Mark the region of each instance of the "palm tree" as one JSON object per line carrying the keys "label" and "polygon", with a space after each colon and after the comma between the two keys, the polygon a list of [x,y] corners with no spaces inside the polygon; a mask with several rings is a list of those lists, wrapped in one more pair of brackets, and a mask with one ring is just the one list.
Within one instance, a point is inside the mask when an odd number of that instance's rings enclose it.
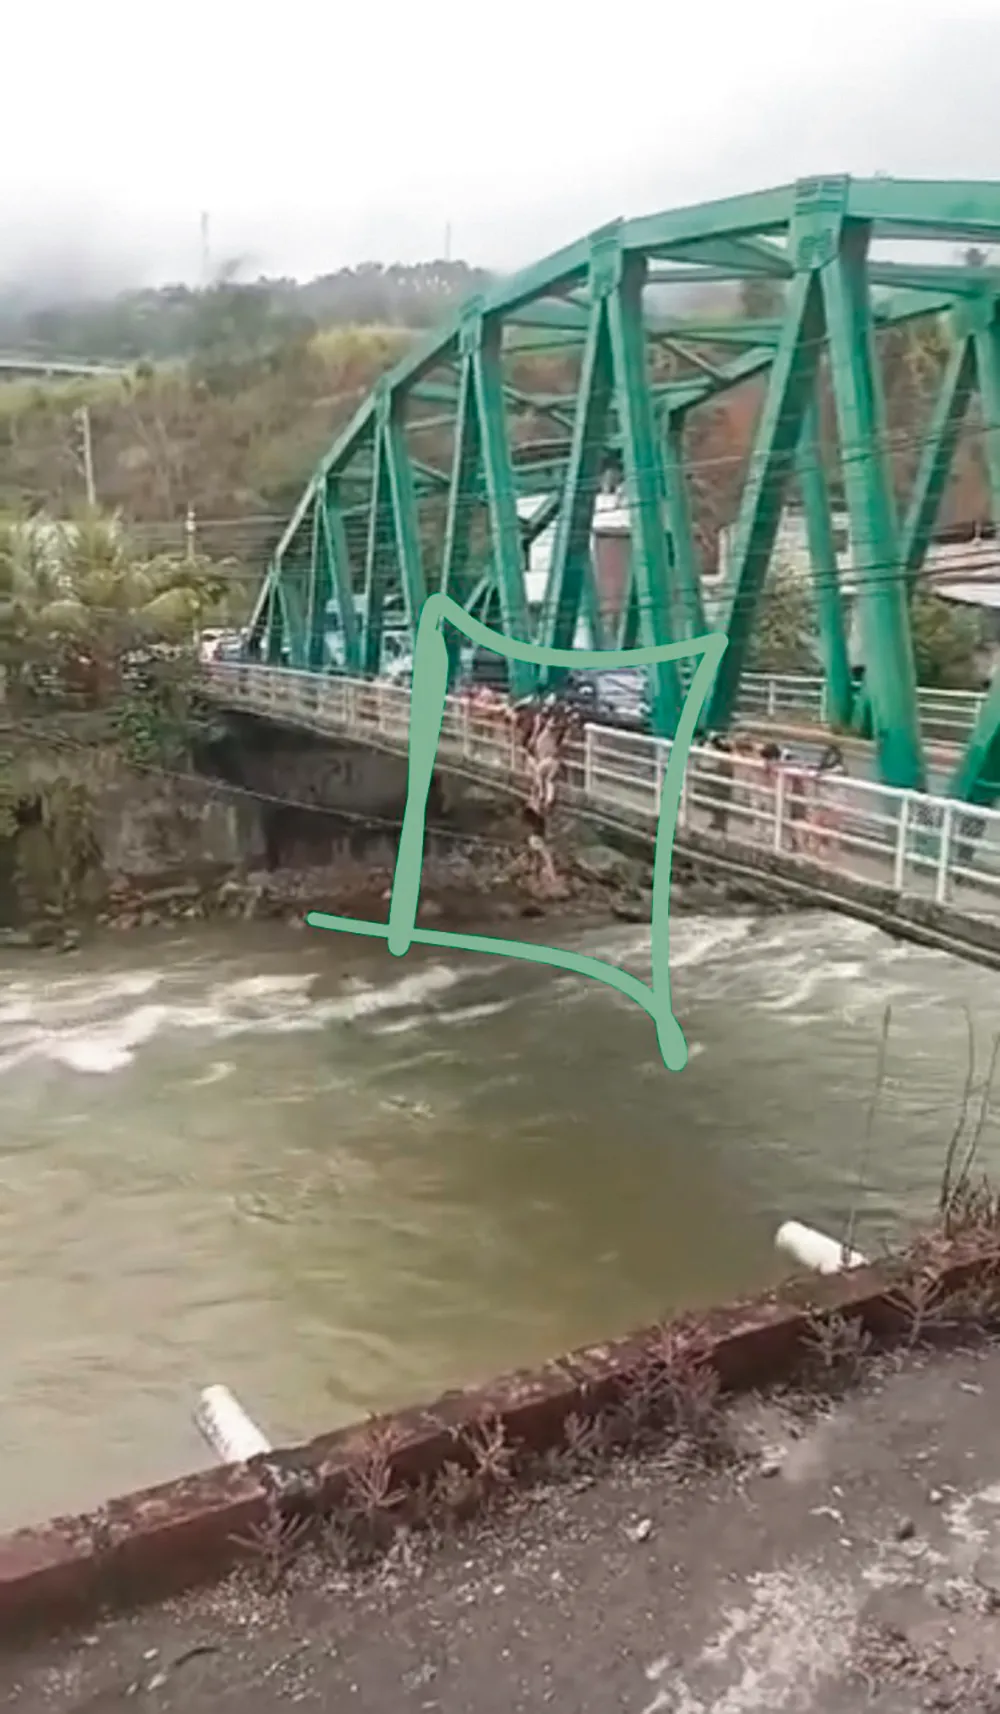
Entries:
{"label": "palm tree", "polygon": [[120,688],[123,663],[131,652],[152,646],[192,644],[199,624],[220,603],[226,587],[218,568],[203,560],[162,555],[145,559],[134,550],[118,516],[89,509],[71,522],[55,524],[45,520],[10,521],[0,526],[0,656],[17,683],[45,668],[85,689],[91,702],[103,703]]}

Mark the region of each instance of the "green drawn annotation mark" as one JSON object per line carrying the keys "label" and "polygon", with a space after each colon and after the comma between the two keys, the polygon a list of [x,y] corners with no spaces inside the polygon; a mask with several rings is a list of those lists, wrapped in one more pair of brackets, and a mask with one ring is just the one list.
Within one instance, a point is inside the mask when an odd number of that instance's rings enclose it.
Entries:
{"label": "green drawn annotation mark", "polygon": [[[313,911],[305,917],[310,926],[387,940],[389,952],[400,958],[414,943],[497,955],[551,966],[600,981],[635,1001],[653,1020],[663,1061],[670,1071],[683,1070],[689,1053],[683,1032],[672,1011],[669,964],[669,897],[673,845],[685,768],[701,710],[726,647],[725,633],[717,632],[691,641],[615,651],[556,649],[514,641],[477,621],[446,595],[436,592],[427,599],[421,615],[414,654],[409,733],[408,792],[399,842],[387,924]],[[608,670],[643,666],[685,658],[699,659],[687,693],[663,778],[655,848],[651,919],[651,981],[648,985],[604,960],[556,948],[509,939],[420,929],[415,926],[420,890],[428,794],[435,763],[448,687],[448,653],[441,627],[446,619],[472,643],[511,659],[547,667]]]}

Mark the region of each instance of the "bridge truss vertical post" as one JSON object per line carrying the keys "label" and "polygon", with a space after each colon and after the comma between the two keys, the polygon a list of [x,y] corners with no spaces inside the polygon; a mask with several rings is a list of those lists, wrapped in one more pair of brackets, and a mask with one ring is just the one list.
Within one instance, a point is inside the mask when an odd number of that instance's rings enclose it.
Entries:
{"label": "bridge truss vertical post", "polygon": [[976,368],[974,344],[966,332],[955,327],[953,319],[950,351],[923,446],[903,528],[900,557],[906,577],[907,595],[912,596],[918,575],[925,561],[975,381]]}
{"label": "bridge truss vertical post", "polygon": [[[281,654],[292,669],[303,670],[308,663],[308,631],[313,562],[312,520],[306,515],[287,553],[280,582],[275,591],[277,609],[280,614]],[[276,610],[272,605],[272,616]]]}
{"label": "bridge truss vertical post", "polygon": [[[949,784],[949,794],[969,802],[989,807],[1000,799],[1000,670],[998,666],[966,749]],[[1000,542],[1000,300],[994,296],[982,315],[973,335],[983,419],[985,450],[996,539]]]}
{"label": "bridge truss vertical post", "polygon": [[828,193],[823,185],[809,214],[811,230],[805,237],[813,244],[823,286],[832,380],[852,538],[863,652],[880,776],[885,783],[902,788],[922,788],[924,763],[919,729],[917,683],[895,505],[884,448],[885,432],[879,373],[875,358],[867,273],[868,223],[843,219],[843,201],[838,209],[834,180]]}
{"label": "bridge truss vertical post", "polygon": [[668,409],[664,413],[662,444],[663,478],[669,534],[670,568],[673,574],[671,584],[677,594],[679,628],[677,636],[690,640],[704,634],[707,628],[701,593],[701,582],[695,546],[689,495],[684,466],[684,445],[685,411]]}
{"label": "bridge truss vertical post", "polygon": [[[632,525],[631,587],[637,607],[638,634],[646,646],[673,642],[670,607],[670,572],[665,529],[661,463],[647,369],[643,298],[647,267],[645,257],[623,253],[619,230],[611,228],[593,238],[592,289],[606,298],[618,415]],[[652,731],[658,736],[673,737],[682,708],[683,694],[675,661],[665,660],[649,668]]]}
{"label": "bridge truss vertical post", "polygon": [[[469,553],[472,515],[477,501],[476,482],[480,464],[481,446],[473,357],[478,330],[478,313],[471,327],[468,317],[463,323],[459,337],[460,373],[442,563],[441,583],[442,591],[460,606],[473,606]],[[447,637],[450,683],[459,669],[461,640],[449,627]]]}
{"label": "bridge truss vertical post", "polygon": [[312,672],[321,672],[326,666],[326,633],[327,611],[333,588],[328,555],[326,550],[325,507],[322,495],[318,487],[312,511],[311,571],[309,582],[306,623],[306,668]]}
{"label": "bridge truss vertical post", "polygon": [[415,637],[427,592],[424,573],[411,467],[402,416],[405,405],[402,395],[392,393],[389,397],[383,428],[384,446],[392,510],[397,561],[411,636]]}
{"label": "bridge truss vertical post", "polygon": [[[502,356],[503,325],[499,317],[477,315],[472,325],[475,390],[490,529],[494,582],[499,599],[502,628],[507,637],[523,641],[531,641],[530,621],[527,607],[520,525],[504,403]],[[536,681],[536,669],[527,662],[514,660],[509,663],[510,692],[516,697],[531,693]]]}
{"label": "bridge truss vertical post", "polygon": [[[567,468],[557,519],[555,542],[546,588],[540,639],[548,649],[572,649],[582,604],[588,595],[587,607],[597,606],[592,547],[593,518],[613,387],[614,372],[606,295],[601,292],[599,274],[596,292],[592,278],[590,315],[581,369]],[[553,685],[565,679],[566,669],[549,668],[545,677]]]}
{"label": "bridge truss vertical post", "polygon": [[362,672],[374,677],[381,668],[384,622],[384,603],[391,576],[393,532],[392,500],[387,465],[384,430],[388,404],[387,389],[383,379],[376,390],[376,408],[373,429],[372,468],[366,552],[362,646]]}
{"label": "bridge truss vertical post", "polygon": [[817,403],[815,392],[806,409],[796,455],[796,468],[806,523],[815,600],[819,650],[824,673],[826,719],[836,727],[847,727],[851,719],[853,691],[843,599],[839,579],[839,567],[832,525],[827,484],[823,467]]}
{"label": "bridge truss vertical post", "polygon": [[[907,599],[911,601],[919,574],[927,554],[977,373],[975,346],[962,318],[950,317],[951,347],[923,446],[902,531],[899,558],[905,579]],[[866,674],[859,689],[855,713],[855,727],[861,736],[870,736],[873,729]]]}
{"label": "bridge truss vertical post", "polygon": [[266,598],[263,615],[263,658],[269,666],[281,666],[285,643],[285,618],[283,593],[276,576],[272,576]]}
{"label": "bridge truss vertical post", "polygon": [[823,328],[820,286],[811,272],[800,272],[790,284],[784,321],[755,438],[736,523],[732,568],[732,589],[727,627],[729,642],[716,676],[708,722],[711,727],[726,728],[731,722],[750,643],[756,611],[768,570],[807,403],[813,392]]}
{"label": "bridge truss vertical post", "polygon": [[[332,598],[335,602],[344,643],[344,664],[346,672],[357,672],[361,664],[361,641],[354,602],[353,579],[338,478],[326,476],[318,485],[316,503],[320,522],[319,547],[320,558],[325,564],[322,580],[323,589],[327,591],[327,603]],[[325,633],[325,607],[317,600],[315,606]],[[317,648],[324,649],[325,637],[317,640]],[[325,666],[325,651],[320,656],[321,665]]]}

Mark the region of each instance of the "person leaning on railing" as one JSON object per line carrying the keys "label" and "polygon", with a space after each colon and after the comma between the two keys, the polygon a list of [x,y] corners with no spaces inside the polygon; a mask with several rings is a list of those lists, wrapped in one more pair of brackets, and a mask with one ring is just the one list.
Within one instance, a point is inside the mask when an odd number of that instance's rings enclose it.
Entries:
{"label": "person leaning on railing", "polygon": [[[767,741],[760,747],[759,760],[762,765],[758,775],[755,796],[758,816],[754,823],[754,835],[759,837],[773,827],[777,811],[777,796],[779,776],[786,770],[788,758],[786,751],[774,741]],[[789,817],[795,819],[796,790],[794,773],[788,773],[787,777],[791,780],[791,800],[789,804]],[[794,829],[790,835],[790,843],[794,849],[796,835]]]}
{"label": "person leaning on railing", "polygon": [[808,848],[812,854],[822,858],[830,855],[836,846],[836,833],[840,825],[840,806],[837,801],[839,794],[834,781],[847,777],[848,772],[842,751],[837,744],[830,744],[823,751],[816,765],[812,782],[812,813],[809,819],[809,835]]}
{"label": "person leaning on railing", "polygon": [[707,748],[711,754],[711,776],[708,787],[709,807],[709,830],[724,837],[727,833],[734,786],[734,766],[731,743],[725,736],[713,734],[708,739]]}

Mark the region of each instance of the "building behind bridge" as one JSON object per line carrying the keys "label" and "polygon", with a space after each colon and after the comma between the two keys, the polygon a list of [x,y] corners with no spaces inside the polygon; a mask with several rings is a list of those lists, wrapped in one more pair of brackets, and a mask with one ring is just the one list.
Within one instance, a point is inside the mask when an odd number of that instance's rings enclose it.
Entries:
{"label": "building behind bridge", "polygon": [[[923,587],[941,598],[977,612],[981,619],[984,639],[983,670],[987,677],[1000,658],[1000,549],[992,521],[938,530],[927,552],[922,577]],[[593,557],[602,613],[620,614],[628,587],[631,546],[631,521],[627,502],[620,492],[601,492],[596,499],[592,539]],[[849,652],[855,665],[861,663],[857,613],[857,587],[850,523],[846,510],[834,508],[830,521],[841,586],[850,614]],[[806,518],[800,507],[791,503],[782,510],[772,561],[788,575],[807,580],[811,574]],[[730,599],[735,523],[719,530],[717,565],[702,570],[702,593],[709,624],[724,620]],[[534,540],[529,551],[527,587],[529,605],[537,611],[544,599],[555,538],[555,524],[551,524]],[[544,502],[543,495],[519,500],[521,519],[528,522]]]}

